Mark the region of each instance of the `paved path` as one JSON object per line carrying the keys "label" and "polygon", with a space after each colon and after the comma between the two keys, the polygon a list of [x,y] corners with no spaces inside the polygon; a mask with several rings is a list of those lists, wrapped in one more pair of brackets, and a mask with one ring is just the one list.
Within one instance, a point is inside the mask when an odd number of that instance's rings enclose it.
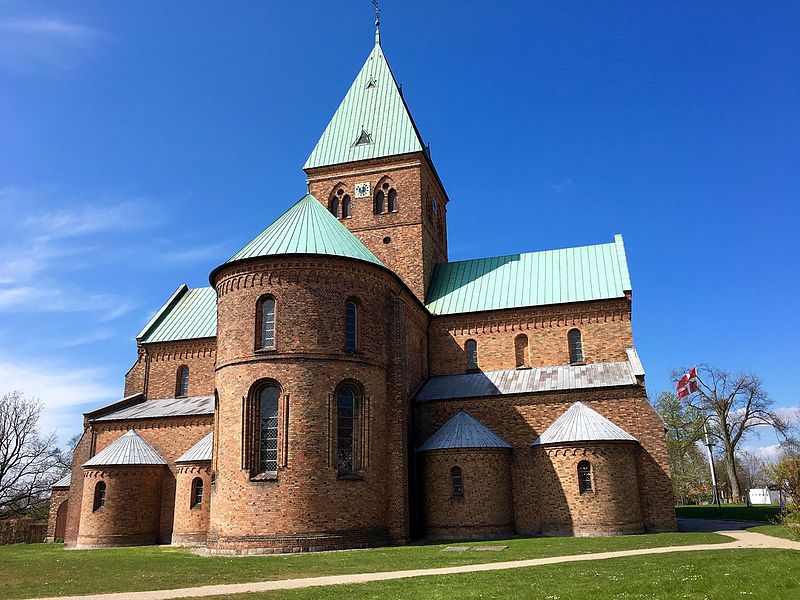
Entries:
{"label": "paved path", "polygon": [[166,600],[178,598],[197,597],[306,588],[311,587],[360,583],[426,576],[444,575],[523,568],[560,563],[600,560],[622,557],[693,551],[736,549],[741,548],[768,548],[800,550],[800,542],[796,542],[746,531],[724,531],[724,535],[731,537],[733,541],[726,543],[650,548],[543,558],[426,569],[328,576],[246,583],[213,585],[178,589],[59,597],[59,600]]}

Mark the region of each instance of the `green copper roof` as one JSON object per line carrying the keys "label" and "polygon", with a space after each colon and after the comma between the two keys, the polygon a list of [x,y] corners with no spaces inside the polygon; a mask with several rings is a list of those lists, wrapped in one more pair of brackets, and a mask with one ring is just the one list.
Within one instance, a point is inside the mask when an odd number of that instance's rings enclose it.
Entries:
{"label": "green copper roof", "polygon": [[622,237],[618,234],[612,243],[438,264],[429,289],[426,305],[431,314],[440,315],[624,297],[631,285]]}
{"label": "green copper roof", "polygon": [[383,265],[358,239],[311,194],[306,194],[266,229],[226,262],[228,263],[249,258],[288,254],[315,254],[330,255],[353,258],[379,265]]}
{"label": "green copper roof", "polygon": [[414,152],[423,151],[424,146],[380,45],[376,44],[303,167],[305,169]]}
{"label": "green copper roof", "polygon": [[137,336],[137,340],[142,343],[173,341],[212,337],[216,337],[217,320],[216,291],[211,287],[190,289],[183,283],[172,295],[168,300],[151,319]]}

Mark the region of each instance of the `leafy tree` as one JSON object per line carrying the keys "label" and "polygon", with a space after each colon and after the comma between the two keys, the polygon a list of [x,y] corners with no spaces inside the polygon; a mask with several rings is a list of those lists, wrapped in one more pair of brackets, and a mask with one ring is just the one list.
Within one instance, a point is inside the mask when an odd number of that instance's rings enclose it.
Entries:
{"label": "leafy tree", "polygon": [[7,517],[19,514],[42,502],[48,496],[51,486],[63,471],[59,469],[58,461],[60,452],[56,446],[55,433],[45,437],[40,436],[38,427],[42,406],[38,400],[24,398],[20,392],[11,392],[0,398],[0,517]]}
{"label": "leafy tree", "polygon": [[[736,461],[737,449],[741,441],[757,427],[768,426],[772,427],[780,434],[785,434],[788,430],[788,425],[773,409],[773,402],[764,389],[761,381],[756,375],[749,373],[740,373],[735,375],[707,364],[697,366],[699,391],[682,399],[682,403],[687,410],[696,411],[707,419],[710,435],[718,441],[725,458],[725,467],[727,478],[730,484],[731,494],[734,499],[742,499],[742,487]],[[676,382],[687,370],[672,372]]]}

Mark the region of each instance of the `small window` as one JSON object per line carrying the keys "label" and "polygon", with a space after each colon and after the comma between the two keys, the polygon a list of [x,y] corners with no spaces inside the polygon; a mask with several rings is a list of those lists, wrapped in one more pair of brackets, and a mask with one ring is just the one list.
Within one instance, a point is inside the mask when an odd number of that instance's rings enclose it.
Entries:
{"label": "small window", "polygon": [[593,488],[592,484],[591,467],[590,462],[585,460],[578,463],[578,475],[579,491],[581,494],[585,492],[591,492]]}
{"label": "small window", "polygon": [[203,480],[199,477],[195,477],[192,483],[191,496],[191,507],[194,507],[202,505],[203,495]]}
{"label": "small window", "polygon": [[265,296],[258,300],[257,309],[257,342],[256,347],[259,349],[275,349],[275,334],[276,308],[275,299],[270,296]]}
{"label": "small window", "polygon": [[515,360],[517,368],[522,368],[530,365],[528,350],[528,338],[526,334],[518,334],[515,338],[514,342],[515,350]]}
{"label": "small window", "polygon": [[398,210],[397,205],[397,195],[396,190],[393,188],[388,191],[388,212],[395,212]]}
{"label": "small window", "polygon": [[94,492],[93,507],[93,512],[98,510],[105,506],[106,498],[106,482],[101,481],[96,484]]}
{"label": "small window", "polygon": [[438,214],[438,205],[437,201],[435,197],[432,197],[431,202],[431,208],[434,215]]}
{"label": "small window", "polygon": [[278,403],[280,392],[276,385],[267,385],[260,393],[260,420],[259,469],[261,473],[277,473],[278,434]]}
{"label": "small window", "polygon": [[374,214],[380,214],[384,213],[385,209],[385,195],[383,190],[378,190],[375,196],[374,209]]}
{"label": "small window", "polygon": [[452,497],[462,499],[464,498],[463,475],[461,467],[455,466],[450,470],[451,478]]}
{"label": "small window", "polygon": [[338,218],[339,214],[339,198],[336,196],[332,196],[329,202],[329,210],[334,216]]}
{"label": "small window", "polygon": [[176,397],[184,397],[188,396],[189,375],[189,371],[188,367],[184,365],[178,368],[176,379],[176,392],[175,390]]}
{"label": "small window", "polygon": [[351,218],[352,214],[351,213],[351,199],[349,195],[345,195],[342,199],[342,218]]}
{"label": "small window", "polygon": [[353,301],[347,301],[345,308],[345,349],[348,351],[355,351],[357,348],[357,304]]}
{"label": "small window", "polygon": [[467,371],[474,371],[478,370],[478,364],[477,341],[473,339],[468,339],[465,344],[466,364]]}
{"label": "small window", "polygon": [[584,358],[582,344],[581,332],[577,329],[573,329],[568,332],[568,340],[570,359],[570,363],[574,364],[577,363],[584,363]]}

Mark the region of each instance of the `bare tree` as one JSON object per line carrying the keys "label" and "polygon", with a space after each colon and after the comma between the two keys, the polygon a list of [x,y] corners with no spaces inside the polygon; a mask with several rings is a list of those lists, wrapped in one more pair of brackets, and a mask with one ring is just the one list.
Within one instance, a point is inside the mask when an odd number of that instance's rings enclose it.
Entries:
{"label": "bare tree", "polygon": [[[709,426],[709,433],[718,441],[725,456],[725,466],[733,498],[738,500],[742,498],[740,481],[736,461],[736,451],[740,442],[757,427],[766,426],[773,427],[780,435],[788,431],[788,426],[772,408],[773,402],[763,388],[761,381],[756,375],[748,373],[731,374],[724,370],[704,364],[697,367],[699,388],[699,392],[684,398],[686,406],[700,411],[705,417]],[[686,371],[672,372],[676,382]]]}
{"label": "bare tree", "polygon": [[24,398],[20,392],[12,392],[0,398],[0,517],[6,517],[21,513],[44,499],[47,495],[52,484],[63,470],[59,470],[58,459],[60,454],[56,444],[55,433],[43,438],[40,434],[38,427],[42,406],[38,400]]}

